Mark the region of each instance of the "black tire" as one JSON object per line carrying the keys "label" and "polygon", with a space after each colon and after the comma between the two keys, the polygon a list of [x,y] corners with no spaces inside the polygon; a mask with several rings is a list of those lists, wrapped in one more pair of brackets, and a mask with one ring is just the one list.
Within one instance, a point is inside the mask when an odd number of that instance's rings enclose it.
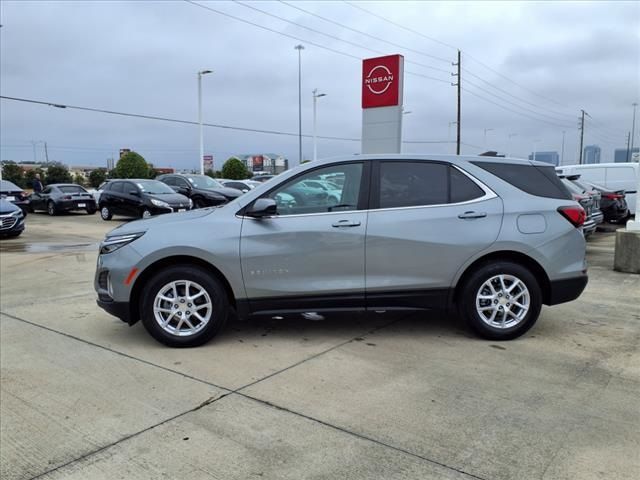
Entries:
{"label": "black tire", "polygon": [[54,216],[57,214],[57,210],[55,206],[54,202],[50,201],[47,204],[47,212],[50,216]]}
{"label": "black tire", "polygon": [[[198,346],[207,342],[223,329],[230,313],[229,303],[225,289],[219,280],[209,272],[202,268],[194,265],[184,264],[169,267],[158,272],[148,281],[142,293],[140,306],[141,318],[143,324],[148,333],[159,342],[171,347],[181,348]],[[202,329],[189,336],[178,336],[165,331],[156,320],[154,313],[154,303],[156,296],[164,287],[172,282],[185,280],[196,283],[203,287],[209,296],[212,304],[211,318]]]}
{"label": "black tire", "polygon": [[[539,283],[529,269],[517,263],[509,261],[496,261],[481,266],[468,277],[461,289],[457,298],[458,308],[460,315],[477,334],[484,338],[494,340],[507,340],[519,337],[528,331],[536,322],[540,314],[542,303],[542,293]],[[476,308],[476,300],[482,286],[490,279],[500,275],[507,275],[517,278],[525,285],[529,295],[529,309],[519,322],[510,327],[502,328],[490,325],[482,319]],[[496,315],[496,322],[504,316],[511,320],[503,311]],[[482,300],[487,306],[491,305],[492,300]],[[509,301],[507,296],[503,301],[501,294],[498,302]],[[507,303],[502,309],[514,307]],[[486,289],[484,293],[490,293]],[[489,310],[487,315],[492,314]],[[502,305],[498,303],[498,308]]]}
{"label": "black tire", "polygon": [[92,215],[96,213],[97,209],[96,207],[88,207],[86,210],[87,214]]}
{"label": "black tire", "polygon": [[29,213],[34,213],[35,211],[32,205],[30,204],[28,204],[27,209]]}
{"label": "black tire", "polygon": [[101,217],[104,221],[108,221],[111,220],[113,215],[109,208],[105,206],[103,206],[102,208],[101,206],[100,213]]}
{"label": "black tire", "polygon": [[201,198],[197,198],[193,200],[193,207],[194,209],[198,209],[207,207],[207,206],[206,202],[202,199]]}
{"label": "black tire", "polygon": [[152,214],[150,210],[146,208],[144,208],[141,210],[140,217],[141,219],[151,218]]}

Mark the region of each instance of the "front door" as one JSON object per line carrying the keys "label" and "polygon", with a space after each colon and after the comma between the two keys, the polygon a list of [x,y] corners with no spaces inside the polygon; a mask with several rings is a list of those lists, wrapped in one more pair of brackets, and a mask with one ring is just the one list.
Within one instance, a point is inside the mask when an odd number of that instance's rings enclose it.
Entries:
{"label": "front door", "polygon": [[380,162],[374,165],[371,207],[369,214],[366,244],[366,276],[367,308],[392,306],[410,308],[433,308],[441,305],[446,299],[456,273],[467,260],[493,243],[497,237],[501,226],[503,207],[501,199],[455,166],[441,162],[393,160]]}
{"label": "front door", "polygon": [[[321,311],[328,309],[360,309],[364,307],[365,256],[364,251],[367,216],[366,205],[369,170],[363,162],[352,162],[314,169],[274,187],[264,196],[275,199],[278,206],[278,215],[262,219],[243,218],[240,249],[243,275],[247,295],[253,312],[264,312],[280,310]],[[320,190],[304,187],[305,180],[321,179],[332,175],[339,184],[339,200],[332,200]]]}

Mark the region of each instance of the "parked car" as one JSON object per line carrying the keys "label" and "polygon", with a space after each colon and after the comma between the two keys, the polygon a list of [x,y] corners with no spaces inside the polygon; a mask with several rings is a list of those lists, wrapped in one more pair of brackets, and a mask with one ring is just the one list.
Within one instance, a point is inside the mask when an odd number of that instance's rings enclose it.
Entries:
{"label": "parked car", "polygon": [[91,189],[87,190],[93,195],[96,204],[99,204],[100,196],[105,187],[110,180],[110,179],[103,181],[96,189]]}
{"label": "parked car", "polygon": [[[600,207],[601,199],[602,195],[598,190],[591,187],[585,184],[580,181],[580,174],[574,175],[569,175],[565,177],[571,182],[584,194],[588,195],[593,198],[592,217],[597,226],[604,222],[604,215]],[[563,178],[562,174],[560,177]]]}
{"label": "parked car", "polygon": [[604,187],[594,183],[588,182],[582,182],[591,188],[600,192],[601,198],[600,208],[604,215],[605,221],[613,223],[621,222],[627,219],[630,215],[624,190],[612,191]]}
{"label": "parked car", "polygon": [[22,210],[24,215],[26,216],[29,208],[29,197],[24,190],[8,180],[0,180],[0,198],[10,202],[18,206]]}
{"label": "parked car", "polygon": [[596,232],[597,224],[593,217],[594,207],[594,198],[585,193],[572,182],[565,177],[561,176],[561,180],[570,192],[574,200],[578,202],[583,208],[585,212],[585,218],[582,229],[585,238]]}
{"label": "parked car", "polygon": [[556,168],[558,173],[566,175],[580,174],[582,180],[596,183],[612,191],[625,190],[627,204],[631,214],[636,214],[635,210],[637,190],[638,175],[640,175],[640,164],[632,162],[630,163],[605,163],[597,164],[565,165]]}
{"label": "parked car", "polygon": [[245,193],[262,184],[260,182],[249,180],[236,180],[222,179],[218,179],[220,183],[226,187],[231,188],[237,189]]}
{"label": "parked car", "polygon": [[275,175],[268,174],[266,175],[256,175],[251,178],[251,180],[258,182],[263,183],[275,177]]}
{"label": "parked car", "polygon": [[99,208],[103,220],[111,220],[113,215],[120,215],[130,217],[148,218],[152,216],[166,213],[187,211],[191,209],[193,204],[190,199],[176,192],[164,183],[156,180],[142,179],[134,179],[118,180],[114,179],[107,183],[100,196]]}
{"label": "parked car", "polygon": [[156,179],[168,185],[177,192],[190,198],[193,202],[195,208],[200,208],[220,205],[236,199],[243,193],[239,190],[226,187],[214,179],[206,175],[188,174],[164,174]]}
{"label": "parked car", "polygon": [[[203,344],[220,331],[229,316],[301,314],[313,312],[314,317],[341,310],[353,311],[457,309],[472,328],[484,338],[503,340],[519,337],[535,324],[543,304],[552,305],[577,299],[587,284],[585,241],[581,230],[586,214],[555,173],[552,165],[516,159],[442,155],[358,155],[315,161],[285,172],[269,183],[221,207],[127,223],[107,234],[100,247],[95,280],[99,306],[131,325],[140,320],[154,339],[171,346],[187,347]],[[328,202],[295,203],[282,211],[276,199],[306,181],[341,172],[344,178],[338,206]]]}
{"label": "parked car", "polygon": [[5,237],[17,237],[25,230],[25,214],[22,209],[12,202],[2,198],[0,200],[0,236]]}
{"label": "parked car", "polygon": [[51,216],[64,212],[83,210],[90,214],[95,214],[97,207],[94,198],[84,187],[76,184],[52,184],[45,187],[42,192],[31,194],[29,201],[29,207],[30,211],[44,210]]}

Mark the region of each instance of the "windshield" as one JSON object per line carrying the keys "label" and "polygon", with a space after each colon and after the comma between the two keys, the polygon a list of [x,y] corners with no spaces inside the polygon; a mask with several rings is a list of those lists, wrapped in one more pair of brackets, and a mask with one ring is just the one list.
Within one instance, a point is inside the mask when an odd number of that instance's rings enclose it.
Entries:
{"label": "windshield", "polygon": [[82,186],[78,185],[71,185],[67,186],[59,186],[58,189],[63,193],[87,193],[87,192]]}
{"label": "windshield", "polygon": [[0,190],[3,191],[20,191],[23,190],[11,182],[5,180],[1,180],[0,183]]}
{"label": "windshield", "polygon": [[188,181],[196,188],[205,189],[222,188],[222,185],[211,177],[204,175],[195,175],[187,177]]}
{"label": "windshield", "polygon": [[145,193],[152,194],[173,194],[176,192],[165,184],[159,181],[153,180],[144,180],[142,181],[137,181],[136,184],[141,191]]}

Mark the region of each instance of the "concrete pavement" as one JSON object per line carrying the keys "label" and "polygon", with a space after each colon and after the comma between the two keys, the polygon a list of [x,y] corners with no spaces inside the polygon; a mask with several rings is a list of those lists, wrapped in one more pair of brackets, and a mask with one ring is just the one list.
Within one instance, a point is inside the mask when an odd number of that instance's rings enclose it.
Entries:
{"label": "concrete pavement", "polygon": [[442,317],[375,315],[364,317],[337,317],[315,322],[294,318],[277,321],[259,319],[233,324],[210,343],[197,349],[173,350],[154,342],[139,324],[131,328],[97,308],[91,283],[95,265],[97,241],[117,222],[103,222],[98,216],[70,215],[52,218],[38,214],[27,216],[27,230],[21,238],[0,241],[0,393],[0,477],[9,479],[46,478],[288,478],[543,479],[636,478],[640,473],[640,276],[613,272],[613,234],[596,234],[589,240],[590,284],[579,301],[545,309],[537,325],[522,339],[498,343],[476,339],[457,321]]}

